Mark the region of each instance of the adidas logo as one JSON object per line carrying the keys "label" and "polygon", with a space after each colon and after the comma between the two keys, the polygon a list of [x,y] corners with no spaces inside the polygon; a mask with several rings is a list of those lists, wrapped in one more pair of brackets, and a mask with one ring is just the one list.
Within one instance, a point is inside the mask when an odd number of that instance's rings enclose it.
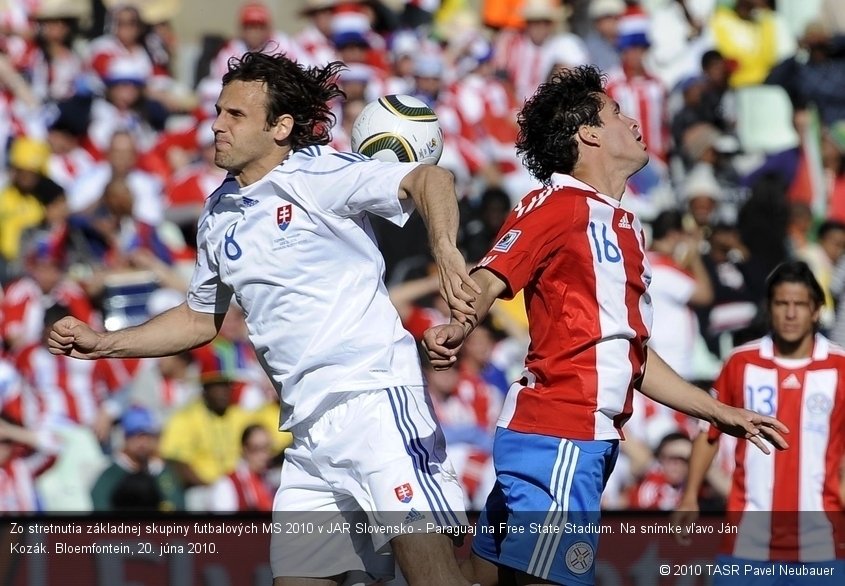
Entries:
{"label": "adidas logo", "polygon": [[242,201],[244,207],[250,207],[254,206],[258,204],[258,201],[247,197],[243,197]]}
{"label": "adidas logo", "polygon": [[417,509],[412,508],[404,520],[404,524],[409,524],[417,522],[425,519],[425,515],[416,510]]}
{"label": "adidas logo", "polygon": [[625,213],[622,217],[618,224],[618,227],[621,228],[630,229],[631,225],[628,219],[627,213]]}
{"label": "adidas logo", "polygon": [[800,389],[802,386],[800,381],[796,374],[791,373],[782,381],[781,387],[785,389]]}

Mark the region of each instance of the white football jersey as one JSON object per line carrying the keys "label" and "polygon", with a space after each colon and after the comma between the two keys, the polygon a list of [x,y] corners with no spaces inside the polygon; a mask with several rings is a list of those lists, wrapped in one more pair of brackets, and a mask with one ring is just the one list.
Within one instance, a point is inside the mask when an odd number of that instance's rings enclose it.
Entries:
{"label": "white football jersey", "polygon": [[197,263],[186,300],[194,311],[224,313],[233,294],[244,310],[250,340],[282,400],[281,429],[288,429],[305,420],[330,399],[330,393],[362,391],[394,386],[423,384],[414,338],[404,329],[384,285],[384,260],[376,244],[367,211],[402,226],[413,211],[413,201],[398,199],[400,181],[417,165],[376,161],[353,153],[339,153],[330,148],[314,146],[296,152],[260,180],[242,189],[231,176],[208,198],[199,222]]}

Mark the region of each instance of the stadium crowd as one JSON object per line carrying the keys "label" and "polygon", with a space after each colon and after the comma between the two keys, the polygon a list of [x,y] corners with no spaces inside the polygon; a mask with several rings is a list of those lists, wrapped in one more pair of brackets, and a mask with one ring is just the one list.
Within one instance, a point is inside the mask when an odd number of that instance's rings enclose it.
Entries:
{"label": "stadium crowd", "polygon": [[[232,310],[213,344],[182,355],[140,360],[80,361],[47,352],[44,331],[67,314],[109,331],[138,323],[182,301],[195,258],[196,222],[204,200],[226,176],[213,163],[213,108],[229,58],[251,49],[285,53],[304,64],[346,63],[339,80],[347,99],[336,103],[332,147],[350,151],[350,127],[365,104],[383,94],[411,94],[436,110],[446,141],[440,165],[454,172],[462,200],[461,246],[469,264],[479,262],[490,248],[507,214],[536,185],[515,154],[516,114],[526,98],[558,69],[596,63],[607,75],[607,92],[640,126],[652,160],[631,179],[622,204],[648,224],[655,319],[651,344],[683,378],[707,388],[732,347],[765,333],[764,277],[788,257],[808,261],[827,296],[821,327],[836,342],[845,343],[845,17],[835,0],[566,0],[301,0],[298,23],[275,23],[268,5],[251,1],[240,6],[235,37],[206,36],[191,80],[177,79],[179,0],[30,0],[3,4],[0,20],[0,328],[0,513],[141,509],[218,511],[270,509],[281,452],[291,439],[277,430],[279,402],[247,340],[243,316]],[[471,507],[481,507],[494,480],[490,454],[498,411],[510,383],[519,377],[528,342],[523,300],[496,303],[489,320],[473,332],[453,370],[425,369],[431,397]],[[639,396],[603,506],[609,509],[675,509],[681,497],[696,424]],[[420,218],[401,229],[373,219],[385,257],[391,297],[409,331],[419,340],[426,328],[449,320],[431,264]],[[731,445],[724,440],[701,499],[709,508],[723,507],[731,476]]]}

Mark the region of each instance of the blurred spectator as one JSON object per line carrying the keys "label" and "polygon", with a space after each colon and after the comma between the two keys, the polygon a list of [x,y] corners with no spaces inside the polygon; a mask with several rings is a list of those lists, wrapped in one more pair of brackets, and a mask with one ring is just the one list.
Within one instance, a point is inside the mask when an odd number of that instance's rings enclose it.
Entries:
{"label": "blurred spectator", "polygon": [[138,71],[132,61],[123,57],[117,57],[110,60],[103,77],[105,87],[103,96],[94,98],[91,107],[88,135],[89,146],[97,155],[104,156],[114,134],[118,132],[126,132],[131,135],[139,151],[145,153],[154,147],[158,138],[158,132],[163,129],[167,113],[160,104],[147,98],[145,94],[146,80]]}
{"label": "blurred spectator", "polygon": [[273,451],[268,432],[260,425],[252,424],[245,429],[241,438],[241,457],[234,470],[214,483],[209,492],[208,510],[219,512],[272,511],[273,495],[265,479]]}
{"label": "blurred spectator", "polygon": [[144,362],[129,385],[128,394],[129,401],[148,410],[157,421],[167,421],[172,414],[186,406],[198,397],[201,391],[195,370],[193,357],[189,352],[176,355],[162,357]]}
{"label": "blurred spectator", "polygon": [[767,173],[758,179],[751,188],[751,196],[740,208],[737,224],[740,232],[742,242],[748,247],[752,257],[760,263],[761,271],[765,276],[784,259],[788,258],[787,233],[790,214],[786,199],[786,185],[781,176],[773,173]]}
{"label": "blurred spectator", "polygon": [[835,311],[834,298],[831,291],[831,285],[834,268],[845,253],[845,223],[828,220],[818,226],[815,237],[815,242],[805,241],[797,244],[795,248],[795,258],[805,261],[809,266],[824,292],[825,298],[819,320],[821,327],[827,329],[833,326]]}
{"label": "blurred spectator", "polygon": [[661,82],[650,74],[645,68],[645,57],[650,44],[648,37],[647,20],[644,15],[625,16],[620,20],[617,41],[617,48],[620,55],[621,67],[611,75],[607,87],[607,95],[617,101],[623,113],[639,122],[640,131],[650,153],[664,162],[668,154],[668,126],[666,98],[666,92]]}
{"label": "blurred spectator", "polygon": [[687,435],[680,433],[673,433],[664,437],[660,442],[656,450],[656,463],[631,489],[630,494],[629,505],[632,509],[669,511],[675,509],[680,501],[689,468],[689,461],[692,448],[692,443]]}
{"label": "blurred spectator", "polygon": [[94,511],[119,511],[129,509],[140,509],[164,511],[184,510],[184,496],[181,484],[172,466],[158,456],[160,426],[150,411],[135,405],[126,410],[120,421],[123,434],[123,446],[115,455],[111,464],[97,479],[91,490]]}
{"label": "blurred spectator", "polygon": [[199,154],[195,161],[184,167],[177,169],[164,186],[165,202],[165,217],[179,226],[185,235],[190,245],[195,246],[196,224],[207,196],[223,182],[226,172],[214,164],[214,136],[210,121],[205,121],[199,125],[195,134]]}
{"label": "blurred spectator", "polygon": [[392,37],[389,54],[390,66],[389,74],[385,81],[384,91],[388,94],[409,94],[413,89],[413,75],[414,57],[422,49],[422,44],[416,34],[410,31],[399,31]]}
{"label": "blurred spectator", "polygon": [[425,330],[433,326],[448,323],[450,313],[448,307],[439,295],[439,279],[437,274],[430,274],[421,278],[407,280],[391,286],[389,290],[390,299],[397,311],[404,327],[412,334],[415,340],[421,341]]}
{"label": "blurred spectator", "polygon": [[[708,239],[709,251],[703,259],[715,291],[712,305],[708,308],[699,308],[698,315],[702,334],[711,353],[722,358],[726,355],[725,350],[740,344],[740,336],[752,339],[758,336],[743,333],[754,321],[757,316],[757,303],[764,293],[759,287],[765,279],[758,266],[741,240],[738,229],[732,224],[719,223],[712,225]],[[725,333],[729,333],[731,337],[726,348],[721,337]]]}
{"label": "blurred spectator", "polygon": [[237,37],[232,39],[221,48],[211,64],[208,78],[216,83],[218,88],[222,86],[222,78],[228,69],[228,60],[232,57],[239,57],[248,51],[263,51],[269,53],[285,53],[289,58],[296,60],[300,58],[300,49],[287,35],[274,29],[272,15],[268,6],[260,1],[242,3],[240,7],[238,21],[239,28]]}
{"label": "blurred spectator", "polygon": [[688,381],[695,380],[696,372],[694,360],[696,343],[699,336],[699,329],[694,307],[708,307],[713,301],[712,285],[699,253],[699,240],[684,233],[681,213],[674,211],[663,211],[652,223],[652,242],[648,255],[652,270],[652,279],[649,290],[654,310],[654,317],[649,344],[676,372]]}
{"label": "blurred spectator", "polygon": [[68,203],[72,213],[84,212],[97,205],[107,186],[113,179],[124,180],[132,193],[132,214],[135,219],[154,226],[159,224],[163,217],[162,187],[160,182],[155,176],[138,168],[138,147],[133,135],[127,130],[118,130],[109,137],[107,159],[97,164],[79,177],[68,192]]}
{"label": "blurred spectator", "polygon": [[56,439],[48,432],[43,431],[39,432],[13,424],[0,417],[0,515],[17,515],[41,511],[41,507],[35,485],[35,479],[49,468],[54,463],[60,448]]}
{"label": "blurred spectator", "polygon": [[80,286],[66,276],[62,243],[43,234],[30,241],[24,259],[25,273],[7,286],[2,303],[2,324],[0,328],[5,348],[14,353],[29,345],[42,342],[44,322],[47,309],[58,303],[67,308],[71,315],[93,326],[98,326],[99,320],[89,299]]}
{"label": "blurred spectator", "polygon": [[233,389],[232,379],[225,373],[207,370],[201,373],[202,395],[182,409],[174,413],[164,425],[160,450],[162,457],[172,462],[183,484],[187,487],[210,485],[234,469],[238,461],[241,435],[248,424],[248,414],[232,401]]}
{"label": "blurred spectator", "polygon": [[834,37],[825,22],[815,21],[808,24],[800,41],[802,50],[795,56],[790,57],[776,66],[767,77],[766,82],[779,85],[785,88],[796,111],[804,110],[813,106],[817,109],[822,124],[826,126],[845,120],[845,97],[838,88],[845,87],[845,33]]}
{"label": "blurred spectator", "polygon": [[47,176],[67,192],[75,181],[94,166],[95,160],[88,150],[83,147],[83,143],[86,139],[90,122],[90,98],[73,98],[58,103],[47,115],[47,139],[51,152],[47,165]]}
{"label": "blurred spectator", "polygon": [[733,7],[728,3],[719,3],[710,23],[715,41],[715,48],[732,63],[730,81],[730,85],[735,88],[763,83],[772,67],[780,60],[792,54],[795,49],[795,42],[785,31],[782,23],[768,4],[767,0],[735,0]]}
{"label": "blurred spectator", "polygon": [[682,193],[688,212],[684,219],[686,232],[694,236],[700,241],[706,241],[710,234],[711,225],[722,219],[720,207],[724,199],[722,188],[716,179],[712,166],[706,163],[698,163],[688,174],[682,187]]}
{"label": "blurred spectator", "polygon": [[556,30],[564,20],[566,7],[562,7],[554,0],[524,0],[522,10],[522,17],[525,22],[524,29],[519,31],[507,30],[500,34],[495,44],[495,64],[497,69],[503,72],[507,79],[513,86],[516,99],[521,102],[531,96],[540,84],[548,78],[552,67],[556,63],[565,63],[568,67],[586,63],[589,59],[582,41],[572,33],[562,33],[556,34]]}
{"label": "blurred spectator", "polygon": [[621,64],[617,47],[619,18],[625,13],[626,7],[624,0],[592,0],[589,4],[588,13],[591,21],[592,29],[585,38],[585,46],[589,54],[591,63],[595,65],[602,71],[610,71],[618,68]]}
{"label": "blurred spectator", "polygon": [[27,44],[26,51],[16,59],[16,66],[27,78],[34,93],[43,102],[58,101],[70,98],[85,86],[82,60],[75,50],[74,43],[78,31],[79,21],[90,13],[90,6],[79,0],[40,0],[33,14],[36,28],[35,37]]}
{"label": "blurred spectator", "polygon": [[45,206],[52,202],[57,198],[64,197],[61,188],[45,176],[46,168],[50,156],[49,146],[44,142],[24,136],[16,139],[12,144],[9,157],[9,180],[0,192],[0,259],[7,265],[19,260],[25,231],[41,226],[45,219]]}
{"label": "blurred spectator", "polygon": [[383,39],[372,29],[370,20],[365,13],[348,4],[343,10],[336,11],[332,19],[331,29],[332,33],[331,39],[338,59],[351,68],[355,67],[359,79],[366,77],[366,93],[363,97],[369,102],[384,94],[385,80],[388,68]]}
{"label": "blurred spectator", "polygon": [[110,76],[114,78],[113,64],[115,60],[122,63],[119,70],[132,73],[132,80],[137,80],[139,84],[145,84],[151,81],[154,76],[164,76],[168,74],[160,67],[156,67],[144,45],[144,26],[138,8],[128,3],[119,3],[115,1],[103,2],[110,5],[107,21],[106,34],[92,40],[88,48],[88,67],[94,75],[93,81],[97,90]]}
{"label": "blurred spectator", "polygon": [[[133,216],[135,200],[129,181],[123,178],[113,178],[107,184],[97,205],[86,213],[76,215],[71,222],[73,229],[77,231],[84,242],[85,259],[92,265],[118,271],[134,270],[140,268],[150,268],[150,261],[157,261],[169,266],[174,264],[185,251],[185,245],[178,230],[166,221],[154,226]],[[185,284],[177,284],[175,288],[184,290]]]}
{"label": "blurred spectator", "polygon": [[43,329],[39,340],[19,349],[15,357],[15,366],[32,389],[37,401],[38,419],[76,424],[90,428],[102,444],[106,444],[113,424],[120,414],[121,404],[117,397],[131,379],[131,367],[119,360],[91,361],[77,360],[64,355],[53,355],[47,349],[47,340],[50,330],[55,322],[70,314],[67,307],[57,304],[47,309],[43,316]]}
{"label": "blurred spectator", "polygon": [[482,193],[477,209],[466,210],[460,245],[468,261],[475,264],[490,250],[499,231],[512,207],[509,194],[500,188],[490,187]]}
{"label": "blurred spectator", "polygon": [[[336,7],[344,2],[344,0],[306,0],[299,14],[309,21],[296,36],[294,39],[301,49],[304,61],[311,65],[322,66],[336,59],[334,47],[331,41],[333,12]],[[354,0],[345,0],[348,4]]]}

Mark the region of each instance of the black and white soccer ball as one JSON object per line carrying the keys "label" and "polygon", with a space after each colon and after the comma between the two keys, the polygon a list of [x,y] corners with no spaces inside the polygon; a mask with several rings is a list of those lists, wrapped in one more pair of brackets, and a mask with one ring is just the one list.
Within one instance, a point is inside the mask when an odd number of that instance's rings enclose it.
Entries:
{"label": "black and white soccer ball", "polygon": [[443,150],[443,137],[436,113],[419,99],[406,95],[386,95],[368,104],[362,111],[354,123],[351,136],[352,149],[356,152],[377,159],[390,162],[418,162],[437,165]]}

